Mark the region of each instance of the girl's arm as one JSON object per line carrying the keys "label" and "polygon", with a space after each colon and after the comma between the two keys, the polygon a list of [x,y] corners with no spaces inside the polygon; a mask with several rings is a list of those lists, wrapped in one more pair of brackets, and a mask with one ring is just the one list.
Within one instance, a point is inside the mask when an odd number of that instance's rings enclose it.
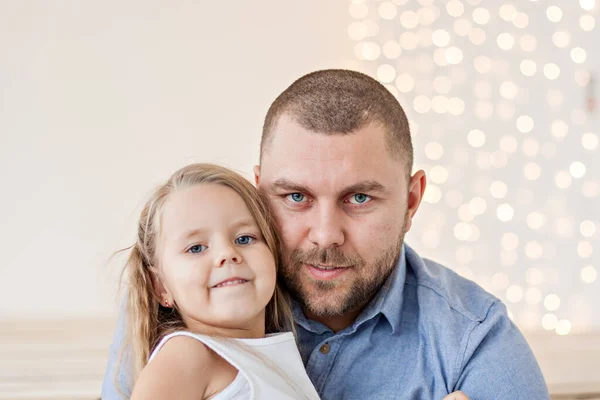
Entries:
{"label": "girl's arm", "polygon": [[167,341],[150,363],[145,366],[135,384],[131,400],[152,399],[204,399],[212,377],[211,371],[215,359],[206,346],[199,341],[186,336],[175,336]]}

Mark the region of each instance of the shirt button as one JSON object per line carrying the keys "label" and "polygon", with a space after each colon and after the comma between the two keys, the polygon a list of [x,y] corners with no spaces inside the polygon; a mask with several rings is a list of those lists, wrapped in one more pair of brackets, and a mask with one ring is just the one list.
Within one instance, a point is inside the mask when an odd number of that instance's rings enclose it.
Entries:
{"label": "shirt button", "polygon": [[330,345],[326,343],[320,347],[320,352],[323,354],[328,354],[330,350]]}

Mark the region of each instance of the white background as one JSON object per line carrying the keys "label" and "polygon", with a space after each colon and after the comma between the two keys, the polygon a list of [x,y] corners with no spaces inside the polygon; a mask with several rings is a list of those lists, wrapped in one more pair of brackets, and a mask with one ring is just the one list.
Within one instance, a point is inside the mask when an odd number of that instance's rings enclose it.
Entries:
{"label": "white background", "polygon": [[0,285],[0,319],[45,319],[111,316],[114,312],[116,280],[121,264],[116,260],[107,264],[110,254],[133,241],[136,217],[145,198],[152,188],[180,167],[191,161],[219,162],[251,176],[252,166],[258,162],[258,149],[263,118],[273,99],[299,76],[316,69],[343,66],[343,59],[352,59],[352,45],[347,37],[348,7],[346,2],[311,0],[246,2],[242,1],[0,1]]}
{"label": "white background", "polygon": [[[561,301],[556,317],[570,320],[576,332],[600,327],[600,315],[592,306],[600,303],[599,282],[583,284],[579,273],[584,265],[598,266],[599,249],[583,260],[576,250],[582,239],[598,248],[598,233],[587,239],[578,232],[581,221],[589,219],[600,229],[593,199],[581,195],[583,181],[600,182],[594,152],[583,151],[579,138],[586,131],[598,133],[598,116],[578,125],[572,122],[574,110],[583,108],[586,89],[575,84],[574,74],[581,69],[599,72],[599,54],[594,48],[599,29],[583,33],[577,22],[584,12],[575,1],[520,1],[514,4],[529,16],[529,26],[519,29],[498,16],[504,1],[465,1],[462,18],[469,19],[476,6],[489,8],[490,23],[475,26],[487,32],[486,43],[476,46],[453,31],[456,18],[448,14],[445,1],[396,1],[398,17],[388,22],[379,15],[380,1],[366,1],[368,13],[355,18],[349,1],[300,1],[212,2],[160,2],[0,1],[0,254],[0,320],[113,317],[115,310],[116,288],[123,257],[108,260],[112,253],[132,242],[137,214],[149,191],[181,166],[192,161],[217,161],[249,176],[257,159],[262,120],[271,101],[296,78],[317,68],[354,67],[377,77],[378,65],[394,65],[397,75],[407,74],[416,82],[413,90],[397,93],[412,122],[417,166],[428,170],[439,164],[449,171],[448,180],[437,185],[439,199],[430,191],[407,240],[423,255],[438,260],[482,285],[507,302],[518,323],[527,330],[540,330],[546,295],[557,294]],[[366,40],[382,44],[391,39],[403,44],[402,33],[444,29],[451,34],[450,44],[463,50],[463,60],[453,67],[433,64],[434,44],[404,50],[400,59],[361,60],[348,29],[352,22],[369,20],[380,25]],[[486,200],[487,211],[472,222],[480,231],[475,242],[457,240],[455,227],[461,220],[456,207],[448,206],[447,192],[458,191],[465,205],[475,196]],[[448,96],[459,96],[466,106],[462,115],[416,111],[416,96],[435,97],[435,77],[449,75],[453,86]],[[544,273],[540,302],[531,306],[523,297],[515,303],[506,300],[508,284],[528,291],[527,270],[533,266]],[[515,136],[520,148],[501,169],[481,161],[497,150],[501,136]],[[559,191],[553,176],[575,161],[587,163],[586,177]],[[404,28],[399,22],[403,11],[437,8],[438,18],[427,26]],[[529,159],[519,150],[527,137],[541,145],[554,142],[556,156]],[[534,232],[526,224],[526,216],[535,210],[546,215],[546,229]],[[556,141],[549,132],[554,119],[565,120],[570,128],[567,138]],[[517,131],[515,121],[522,114],[531,115],[537,127],[528,136]],[[493,71],[485,76],[474,69],[473,60],[483,54],[495,61]],[[517,39],[513,50],[503,52],[496,43],[496,36],[506,30]],[[486,144],[477,150],[468,145],[468,132],[476,127],[486,134]],[[490,196],[489,185],[495,180],[503,180],[510,189],[502,201]],[[538,63],[537,75],[530,79],[519,73],[519,63],[527,57]],[[519,93],[511,103],[497,93],[507,79],[517,85]],[[532,160],[542,168],[541,178],[533,182],[523,178],[525,164]],[[506,224],[498,220],[495,209],[504,202],[514,207],[514,218]],[[541,68],[550,61],[562,66],[559,80],[545,80]],[[538,45],[534,52],[522,52],[517,41],[526,33],[536,36]],[[587,49],[587,62],[574,66],[568,51],[577,45]],[[552,42],[553,32],[569,30],[572,42],[560,50]],[[561,5],[564,15],[560,22],[549,22],[545,12],[550,4]],[[524,249],[532,240],[544,247],[541,259],[529,259]],[[444,157],[432,161],[425,150],[432,141],[444,146]],[[517,248],[506,253],[501,242],[507,231],[520,238]],[[547,104],[548,89],[561,92],[562,106],[552,110]],[[569,221],[571,234],[556,235],[556,219]],[[483,100],[474,88],[481,81],[492,93]],[[485,120],[478,115],[487,105],[496,110]]]}

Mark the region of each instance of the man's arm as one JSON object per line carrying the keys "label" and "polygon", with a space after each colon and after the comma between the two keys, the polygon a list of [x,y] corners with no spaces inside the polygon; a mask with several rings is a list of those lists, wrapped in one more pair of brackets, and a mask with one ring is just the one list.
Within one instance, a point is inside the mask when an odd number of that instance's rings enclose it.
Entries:
{"label": "man's arm", "polygon": [[102,386],[102,400],[118,400],[130,398],[132,392],[131,377],[132,366],[129,354],[128,349],[124,349],[123,360],[120,359],[120,355],[125,339],[125,308],[122,307],[117,323],[115,334],[109,352],[109,359]]}
{"label": "man's arm", "polygon": [[468,331],[463,339],[464,354],[458,356],[454,390],[461,390],[474,400],[511,399],[520,399],[543,400],[549,399],[547,388],[541,371],[529,346],[521,333],[507,315],[506,307],[499,301],[492,304],[484,320],[476,324]]}

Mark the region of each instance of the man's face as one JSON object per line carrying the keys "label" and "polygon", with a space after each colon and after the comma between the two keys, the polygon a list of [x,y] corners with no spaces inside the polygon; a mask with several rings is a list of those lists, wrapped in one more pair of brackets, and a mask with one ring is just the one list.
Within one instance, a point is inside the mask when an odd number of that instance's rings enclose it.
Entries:
{"label": "man's face", "polygon": [[[309,315],[320,317],[336,317],[362,309],[378,290],[393,268],[400,252],[404,235],[416,210],[407,212],[411,198],[404,165],[401,161],[393,158],[386,146],[385,131],[377,124],[370,124],[348,135],[328,135],[315,133],[305,129],[284,115],[275,126],[271,143],[266,148],[260,168],[255,170],[258,187],[267,195],[279,226],[284,248],[284,264],[281,270],[285,283]],[[420,202],[419,194],[416,205]]]}

